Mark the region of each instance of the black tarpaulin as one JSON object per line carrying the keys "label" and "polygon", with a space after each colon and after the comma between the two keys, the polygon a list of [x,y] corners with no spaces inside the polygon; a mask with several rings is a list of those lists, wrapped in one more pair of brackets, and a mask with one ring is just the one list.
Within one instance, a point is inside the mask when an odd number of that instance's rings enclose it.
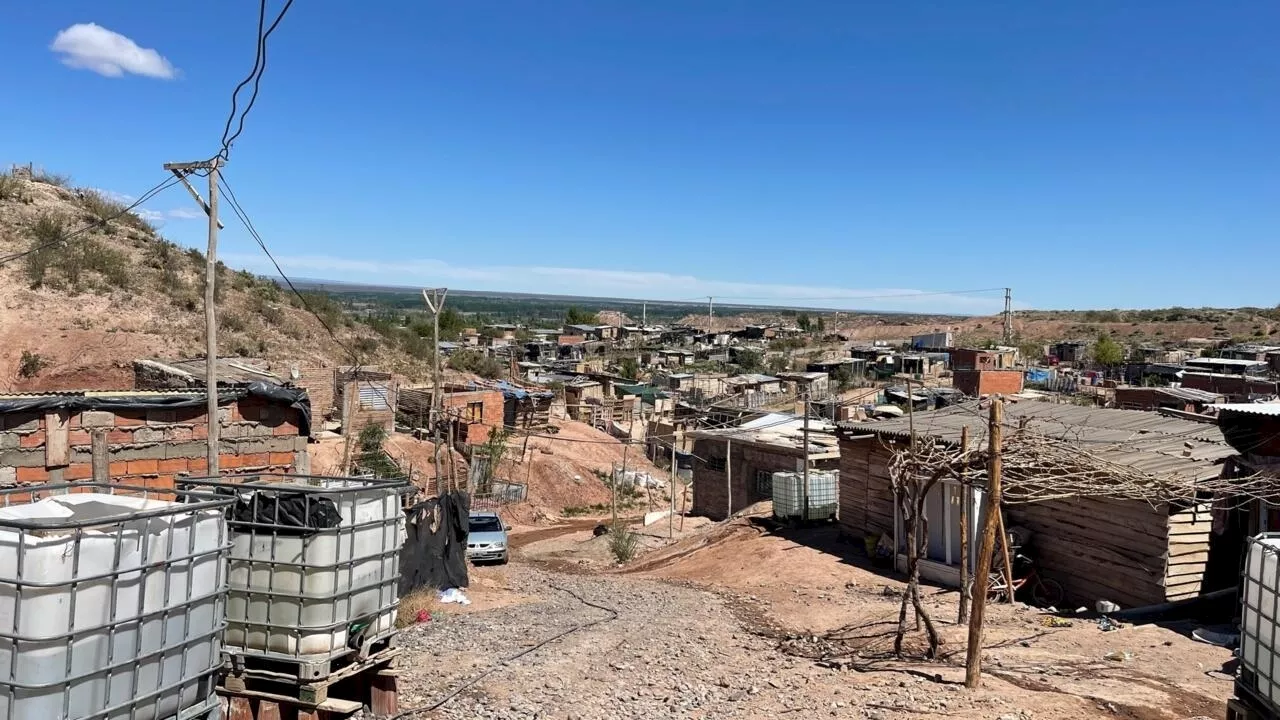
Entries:
{"label": "black tarpaulin", "polygon": [[469,528],[469,495],[455,491],[417,504],[406,511],[406,540],[401,550],[400,569],[400,597],[425,587],[441,589],[468,586],[466,545]]}
{"label": "black tarpaulin", "polygon": [[[99,410],[115,411],[126,410],[170,410],[206,406],[206,394],[199,392],[188,393],[91,396],[76,394],[58,394],[14,397],[0,400],[0,414],[10,413],[61,410],[73,412]],[[259,397],[297,409],[300,416],[300,435],[311,435],[311,408],[309,398],[305,390],[255,380],[242,387],[218,389],[218,405],[226,405],[247,397]]]}

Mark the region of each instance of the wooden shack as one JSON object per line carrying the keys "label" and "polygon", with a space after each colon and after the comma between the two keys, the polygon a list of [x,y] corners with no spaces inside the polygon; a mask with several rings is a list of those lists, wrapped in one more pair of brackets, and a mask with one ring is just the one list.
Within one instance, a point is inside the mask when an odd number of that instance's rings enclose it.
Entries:
{"label": "wooden shack", "polygon": [[[1036,559],[1042,573],[1061,582],[1071,603],[1089,606],[1101,598],[1132,608],[1186,598],[1219,588],[1205,586],[1206,570],[1213,537],[1209,506],[1200,502],[1172,505],[1120,497],[1075,497],[1006,505],[1007,521],[1031,531],[1030,554]],[[1066,432],[1093,453],[1151,474],[1154,478],[1199,479],[1220,476],[1219,462],[1233,453],[1215,425],[1143,412],[1024,402],[1006,405],[1006,423],[1037,422],[1056,428],[1055,437]],[[908,451],[909,421],[903,418],[876,422],[840,423],[840,522],[853,534],[905,538],[898,523],[889,469],[892,454]],[[941,482],[926,503],[926,552],[921,563],[922,577],[948,586],[959,584],[959,508],[969,494],[974,518],[979,515],[982,489],[966,494],[958,483]],[[974,439],[985,437],[986,416],[973,403],[914,414],[918,436],[956,444],[965,425]]]}

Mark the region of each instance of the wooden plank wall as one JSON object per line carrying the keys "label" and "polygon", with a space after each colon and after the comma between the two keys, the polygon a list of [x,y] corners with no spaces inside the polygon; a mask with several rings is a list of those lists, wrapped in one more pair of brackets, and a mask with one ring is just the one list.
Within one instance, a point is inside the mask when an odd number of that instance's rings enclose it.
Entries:
{"label": "wooden plank wall", "polygon": [[1208,561],[1212,528],[1211,507],[1207,504],[1194,504],[1170,508],[1168,519],[1168,558],[1165,585],[1166,599],[1171,601],[1199,595]]}
{"label": "wooden plank wall", "polygon": [[892,534],[894,525],[893,498],[888,470],[890,454],[877,437],[864,439],[840,441],[840,521],[851,533],[862,535],[875,533]]}
{"label": "wooden plank wall", "polygon": [[1098,599],[1107,599],[1126,607],[1137,607],[1165,602],[1165,590],[1168,514],[1166,506],[1153,507],[1142,501],[1087,498],[1071,498],[1008,506],[1009,524],[1025,527],[1033,532],[1031,553],[1043,573],[1061,583],[1071,604],[1092,608]]}

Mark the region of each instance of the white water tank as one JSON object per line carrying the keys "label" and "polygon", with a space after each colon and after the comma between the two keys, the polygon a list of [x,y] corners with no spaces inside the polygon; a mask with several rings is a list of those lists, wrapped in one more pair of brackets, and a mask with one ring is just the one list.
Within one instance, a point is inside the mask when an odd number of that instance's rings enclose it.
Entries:
{"label": "white water tank", "polygon": [[220,637],[224,626],[226,526],[223,514],[226,501],[180,503],[112,493],[110,486],[85,486],[76,489],[103,491],[52,496],[26,505],[31,490],[0,492],[0,596],[0,720],[93,718],[97,720],[158,720],[179,715],[195,716],[217,705],[213,691],[221,661]]}
{"label": "white water tank", "polygon": [[[801,520],[804,513],[804,483],[803,472],[776,472],[772,477],[773,515],[779,519]],[[836,518],[838,502],[838,471],[809,470],[809,520],[830,520]]]}
{"label": "white water tank", "polygon": [[[398,603],[400,550],[405,538],[401,495],[408,485],[403,481],[295,476],[254,476],[241,483],[222,485],[238,494],[237,504],[229,510],[231,540],[226,642],[228,651],[302,663],[320,663],[355,652],[361,644],[369,644],[394,635]],[[327,512],[333,523],[318,520]],[[284,520],[292,513],[295,521]]]}
{"label": "white water tank", "polygon": [[1241,626],[1240,655],[1242,667],[1239,683],[1246,684],[1253,693],[1270,704],[1273,710],[1280,712],[1280,533],[1267,533],[1253,538],[1249,544],[1246,563]]}

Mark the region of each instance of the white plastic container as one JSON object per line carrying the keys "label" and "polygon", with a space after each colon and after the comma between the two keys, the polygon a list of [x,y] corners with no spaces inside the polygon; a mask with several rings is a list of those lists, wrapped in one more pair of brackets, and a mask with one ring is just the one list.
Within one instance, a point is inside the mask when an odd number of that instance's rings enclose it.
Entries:
{"label": "white plastic container", "polygon": [[221,663],[220,636],[224,624],[226,527],[221,502],[191,505],[101,492],[52,496],[31,504],[0,506],[0,717],[6,720],[96,718],[111,720],[160,720],[213,703],[213,675]]}
{"label": "white plastic container", "polygon": [[282,493],[306,493],[311,503],[331,502],[342,518],[337,527],[303,532],[271,527],[274,523],[231,521],[232,548],[230,553],[226,645],[231,652],[271,656],[276,659],[315,663],[349,654],[361,643],[369,643],[394,634],[398,602],[399,556],[405,533],[399,486],[382,481],[342,478],[283,478],[270,482],[250,481],[236,488],[243,500],[255,493],[270,497]]}
{"label": "white plastic container", "polygon": [[1273,710],[1280,712],[1280,534],[1268,533],[1254,538],[1250,541],[1246,564],[1242,611],[1240,656],[1243,669],[1240,682],[1249,684],[1252,691],[1261,699],[1269,703]]}
{"label": "white plastic container", "polygon": [[[798,472],[776,472],[772,477],[773,513],[775,517],[792,520],[801,520],[804,513],[804,481],[803,474]],[[835,518],[837,509],[838,474],[834,471],[809,470],[809,520],[829,520]]]}

